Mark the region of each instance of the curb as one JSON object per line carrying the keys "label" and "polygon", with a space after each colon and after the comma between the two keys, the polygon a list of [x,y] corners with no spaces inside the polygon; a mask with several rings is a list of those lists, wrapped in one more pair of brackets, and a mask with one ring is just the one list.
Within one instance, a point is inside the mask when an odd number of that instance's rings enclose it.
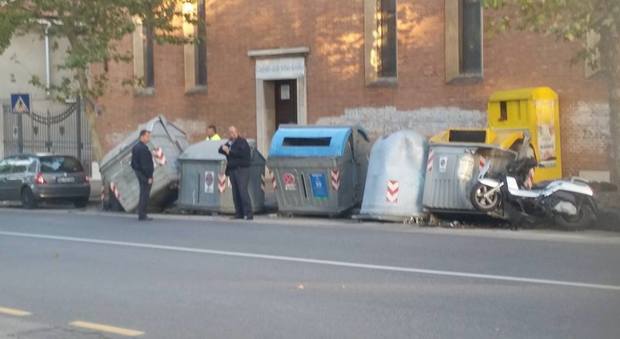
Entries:
{"label": "curb", "polygon": [[[515,231],[498,228],[459,228],[431,227],[423,225],[413,225],[398,223],[364,222],[345,219],[293,218],[282,219],[272,215],[257,215],[252,222],[232,220],[225,216],[150,214],[157,220],[167,221],[210,222],[234,225],[246,225],[250,227],[265,225],[293,227],[334,228],[353,231],[358,230],[414,234],[422,236],[439,236],[480,237],[494,239],[523,240],[582,243],[590,243],[616,245],[620,245],[620,233],[597,230],[591,230],[580,232],[566,232],[549,229],[532,229]],[[138,219],[135,215],[122,212],[108,212],[97,209],[93,204],[88,209],[46,209],[30,211],[28,213],[44,215],[85,216],[120,218],[127,220]],[[2,210],[19,213],[24,210],[16,208],[3,208]]]}
{"label": "curb", "polygon": [[597,225],[596,229],[615,232],[620,232],[620,210],[613,208],[604,208],[600,210],[598,217]]}

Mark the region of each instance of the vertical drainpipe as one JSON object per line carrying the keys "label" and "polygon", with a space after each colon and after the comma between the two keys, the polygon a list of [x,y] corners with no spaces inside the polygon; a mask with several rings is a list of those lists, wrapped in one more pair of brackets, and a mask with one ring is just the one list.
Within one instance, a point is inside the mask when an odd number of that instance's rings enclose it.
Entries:
{"label": "vertical drainpipe", "polygon": [[46,88],[48,97],[50,95],[51,77],[50,53],[49,38],[49,29],[51,25],[51,23],[50,22],[46,22],[45,31],[45,48],[46,70]]}
{"label": "vertical drainpipe", "polygon": [[51,26],[51,22],[47,20],[39,20],[40,24],[45,26],[44,29],[45,53],[45,60],[46,82],[46,93],[48,97],[50,95],[51,77],[51,64],[50,57],[49,34],[49,30]]}

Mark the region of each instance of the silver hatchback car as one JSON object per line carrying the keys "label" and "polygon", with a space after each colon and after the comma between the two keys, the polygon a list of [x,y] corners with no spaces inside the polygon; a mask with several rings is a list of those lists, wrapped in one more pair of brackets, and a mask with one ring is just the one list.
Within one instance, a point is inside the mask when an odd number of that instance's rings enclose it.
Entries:
{"label": "silver hatchback car", "polygon": [[0,161],[0,201],[21,201],[23,208],[36,208],[40,201],[64,201],[71,202],[77,207],[85,207],[88,203],[90,195],[90,183],[79,160],[70,156],[46,154],[25,154],[12,156]]}

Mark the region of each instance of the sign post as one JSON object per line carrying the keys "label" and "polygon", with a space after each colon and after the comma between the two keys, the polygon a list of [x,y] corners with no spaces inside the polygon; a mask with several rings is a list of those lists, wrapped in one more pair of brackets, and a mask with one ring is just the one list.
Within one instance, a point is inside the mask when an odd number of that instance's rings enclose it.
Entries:
{"label": "sign post", "polygon": [[30,94],[17,94],[11,94],[11,109],[13,113],[18,113],[17,119],[18,137],[18,152],[23,154],[23,119],[22,114],[30,114]]}

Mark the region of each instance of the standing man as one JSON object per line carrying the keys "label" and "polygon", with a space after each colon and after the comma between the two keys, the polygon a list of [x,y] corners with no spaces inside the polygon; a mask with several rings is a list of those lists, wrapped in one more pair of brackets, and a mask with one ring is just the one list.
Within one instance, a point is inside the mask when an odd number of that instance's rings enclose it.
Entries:
{"label": "standing man", "polygon": [[220,147],[219,152],[227,157],[226,175],[230,177],[232,188],[233,200],[235,207],[235,219],[253,220],[253,212],[248,190],[249,180],[249,174],[251,162],[251,150],[249,145],[245,139],[240,136],[236,127],[232,126],[229,129],[229,138],[228,142]]}
{"label": "standing man", "polygon": [[150,141],[150,132],[147,130],[142,130],[139,135],[140,141],[132,148],[132,155],[131,166],[137,177],[139,183],[140,193],[139,198],[138,213],[139,221],[144,221],[153,220],[147,216],[147,212],[148,202],[153,181],[154,166],[153,161],[152,154],[147,145]]}
{"label": "standing man", "polygon": [[209,141],[220,141],[221,139],[221,137],[217,134],[217,130],[215,126],[213,125],[209,125],[207,129],[207,135],[206,140]]}

